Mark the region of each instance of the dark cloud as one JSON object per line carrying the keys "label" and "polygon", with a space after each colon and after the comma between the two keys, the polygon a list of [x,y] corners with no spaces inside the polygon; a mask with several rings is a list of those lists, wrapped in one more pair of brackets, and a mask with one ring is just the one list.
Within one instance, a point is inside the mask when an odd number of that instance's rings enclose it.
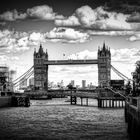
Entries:
{"label": "dark cloud", "polygon": [[110,11],[122,12],[125,13],[129,14],[135,11],[140,11],[140,1],[138,0],[111,0],[108,2],[106,2],[107,9]]}
{"label": "dark cloud", "polygon": [[140,13],[136,12],[132,13],[127,19],[127,22],[135,22],[140,23]]}

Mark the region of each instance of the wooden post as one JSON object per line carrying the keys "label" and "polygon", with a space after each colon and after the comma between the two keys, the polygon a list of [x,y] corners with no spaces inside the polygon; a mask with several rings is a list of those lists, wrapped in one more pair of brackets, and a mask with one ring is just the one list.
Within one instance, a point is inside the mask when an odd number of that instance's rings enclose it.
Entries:
{"label": "wooden post", "polygon": [[115,106],[117,109],[117,99],[115,99]]}
{"label": "wooden post", "polygon": [[83,97],[81,97],[81,107],[83,104]]}
{"label": "wooden post", "polygon": [[104,99],[102,99],[102,104],[103,102],[102,106],[104,109]]}
{"label": "wooden post", "polygon": [[109,98],[109,108],[111,108],[111,100]]}
{"label": "wooden post", "polygon": [[71,102],[71,105],[76,105],[77,103],[77,97],[75,96],[71,96],[71,100],[70,98]]}
{"label": "wooden post", "polygon": [[102,100],[100,98],[100,107],[102,107]]}
{"label": "wooden post", "polygon": [[72,96],[70,96],[71,106],[72,104]]}
{"label": "wooden post", "polygon": [[107,104],[108,99],[107,101],[106,99],[106,107],[108,107]]}
{"label": "wooden post", "polygon": [[122,101],[122,107],[124,107],[124,101]]}
{"label": "wooden post", "polygon": [[102,99],[98,98],[98,107],[100,107],[101,109],[102,104],[101,100]]}
{"label": "wooden post", "polygon": [[98,105],[98,107],[100,107],[99,98],[97,99]]}
{"label": "wooden post", "polygon": [[86,98],[86,104],[88,107],[88,98]]}
{"label": "wooden post", "polygon": [[120,107],[120,99],[119,101],[119,109]]}
{"label": "wooden post", "polygon": [[114,108],[114,99],[112,99],[112,108]]}

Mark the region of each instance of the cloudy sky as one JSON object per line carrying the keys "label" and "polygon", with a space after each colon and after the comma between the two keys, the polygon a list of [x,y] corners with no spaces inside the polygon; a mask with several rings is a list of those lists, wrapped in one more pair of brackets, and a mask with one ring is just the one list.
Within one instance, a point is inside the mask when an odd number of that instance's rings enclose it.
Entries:
{"label": "cloudy sky", "polygon": [[[55,59],[69,59],[67,58],[76,59],[97,59],[97,54],[98,46],[102,47],[104,40],[106,45],[111,48],[112,60],[112,65],[127,76],[131,78],[131,72],[133,72],[135,68],[135,62],[140,60],[140,0],[97,0],[27,0],[1,0],[0,9],[0,64],[7,64],[12,69],[17,71],[15,78],[19,76],[29,69],[33,64],[33,57],[34,47],[38,50],[40,42],[45,50],[48,49],[49,58],[50,60]],[[57,82],[63,80],[66,85],[70,80],[75,80],[76,84],[81,84],[81,80],[87,80],[87,83],[97,84],[97,79],[98,75],[97,70],[97,65],[85,65],[83,66],[53,66],[49,67],[49,81]],[[111,75],[112,79],[120,78],[112,71]]]}

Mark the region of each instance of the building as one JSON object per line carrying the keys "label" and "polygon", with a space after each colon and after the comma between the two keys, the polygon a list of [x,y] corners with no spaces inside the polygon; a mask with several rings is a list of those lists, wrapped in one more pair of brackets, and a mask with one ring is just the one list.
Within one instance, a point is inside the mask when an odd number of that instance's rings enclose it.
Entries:
{"label": "building", "polygon": [[35,90],[42,90],[46,89],[47,91],[48,87],[48,66],[44,65],[44,60],[47,59],[48,61],[48,56],[47,49],[45,53],[43,50],[42,45],[40,45],[40,47],[37,53],[35,49],[34,54],[34,82]]}
{"label": "building", "polygon": [[82,88],[86,88],[86,80],[82,80]]}
{"label": "building", "polygon": [[110,82],[110,86],[114,89],[116,89],[120,90],[124,89],[124,80],[111,80]]}
{"label": "building", "polygon": [[75,84],[75,81],[73,80],[71,80],[71,84],[74,88]]}
{"label": "building", "polygon": [[104,42],[102,49],[98,48],[98,85],[101,87],[105,87],[110,86],[111,72],[111,55],[110,50],[105,44]]}
{"label": "building", "polygon": [[9,68],[6,66],[0,66],[0,91],[4,91],[3,90],[5,91],[7,89],[7,85],[9,80]]}
{"label": "building", "polygon": [[34,86],[34,77],[33,77],[29,79],[29,86]]}

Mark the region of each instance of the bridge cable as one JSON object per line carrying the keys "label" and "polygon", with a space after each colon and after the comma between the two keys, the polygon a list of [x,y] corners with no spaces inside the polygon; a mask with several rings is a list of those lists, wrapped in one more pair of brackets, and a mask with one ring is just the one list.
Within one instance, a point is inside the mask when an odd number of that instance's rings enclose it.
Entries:
{"label": "bridge cable", "polygon": [[[27,75],[29,76],[25,79],[24,79],[21,81],[19,82],[23,82],[32,76],[34,72],[33,71],[29,74],[31,75]],[[18,83],[13,86],[15,87],[19,86],[19,83]]]}
{"label": "bridge cable", "polygon": [[112,69],[117,75],[123,79],[123,80],[128,81],[127,79],[126,79],[119,73],[114,69],[112,67]]}
{"label": "bridge cable", "polygon": [[13,85],[17,85],[16,84],[21,82],[25,80],[23,79],[29,79],[25,77],[27,77],[32,73],[34,73],[33,69],[32,71],[31,71],[28,73],[21,79],[15,83],[13,83]]}
{"label": "bridge cable", "polygon": [[119,76],[121,76],[121,78],[125,79],[122,77],[125,77],[128,81],[132,80],[130,81],[134,81],[123,74],[111,65],[111,68],[116,71]]}
{"label": "bridge cable", "polygon": [[[20,82],[21,79],[20,78],[22,78],[23,76],[25,77],[26,76],[28,75],[29,72],[32,70],[33,66],[27,71],[24,74],[17,78],[18,78],[11,82],[11,83],[13,83],[13,85],[17,84],[18,82]],[[10,82],[6,82],[0,86],[3,86],[6,85],[7,83],[10,84]],[[20,79],[19,81],[16,80]],[[14,83],[15,81],[16,83]],[[25,76],[24,75],[25,75]],[[16,81],[17,81],[17,82]]]}
{"label": "bridge cable", "polygon": [[17,81],[17,80],[21,78],[32,70],[33,66],[32,67],[19,77],[13,81],[12,80],[13,83]]}

